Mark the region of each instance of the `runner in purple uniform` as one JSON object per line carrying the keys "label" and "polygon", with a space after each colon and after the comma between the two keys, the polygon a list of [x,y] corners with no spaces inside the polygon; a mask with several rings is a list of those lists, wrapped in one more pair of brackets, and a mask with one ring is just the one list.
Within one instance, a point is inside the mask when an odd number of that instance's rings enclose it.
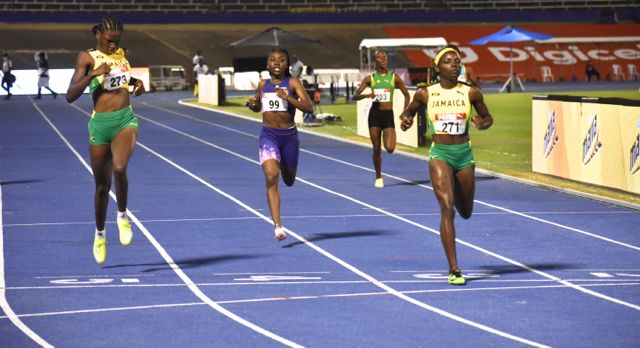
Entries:
{"label": "runner in purple uniform", "polygon": [[251,98],[247,101],[246,106],[253,111],[263,113],[263,126],[259,140],[259,159],[264,173],[266,184],[267,200],[274,225],[276,240],[284,240],[287,236],[281,224],[280,203],[280,196],[278,188],[278,179],[281,172],[284,183],[288,186],[292,186],[295,181],[298,161],[299,145],[298,132],[294,120],[296,109],[309,113],[313,113],[313,106],[300,80],[291,76],[289,70],[290,62],[288,52],[283,49],[274,49],[269,52],[267,63],[270,79],[259,81],[256,96]]}

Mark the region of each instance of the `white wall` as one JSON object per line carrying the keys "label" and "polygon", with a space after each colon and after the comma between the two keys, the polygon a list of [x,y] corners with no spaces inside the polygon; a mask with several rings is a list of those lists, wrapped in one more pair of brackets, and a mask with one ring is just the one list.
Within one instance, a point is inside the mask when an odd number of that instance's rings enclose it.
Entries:
{"label": "white wall", "polygon": [[[12,74],[16,76],[16,81],[11,89],[11,93],[14,95],[37,95],[38,74],[36,69],[29,69],[27,70],[12,70]],[[66,92],[72,77],[74,69],[49,69],[49,87],[57,93],[64,94]],[[143,80],[146,90],[149,91],[149,70],[146,68],[132,68],[132,76]],[[5,90],[0,88],[0,95],[5,95],[7,94]],[[49,94],[49,91],[43,88],[42,90],[42,94]],[[89,87],[83,92],[85,93],[89,93]]]}

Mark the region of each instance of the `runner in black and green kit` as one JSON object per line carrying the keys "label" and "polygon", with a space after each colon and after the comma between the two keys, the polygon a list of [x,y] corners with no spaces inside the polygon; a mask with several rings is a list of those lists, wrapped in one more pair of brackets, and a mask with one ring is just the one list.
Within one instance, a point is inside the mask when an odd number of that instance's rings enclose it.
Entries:
{"label": "runner in black and green kit", "polygon": [[[381,140],[383,140],[385,149],[389,154],[394,152],[396,144],[396,138],[394,117],[393,110],[393,102],[394,90],[398,87],[404,96],[404,109],[408,106],[410,98],[408,91],[401,78],[396,74],[388,70],[388,60],[387,53],[383,51],[377,51],[374,53],[375,61],[375,72],[363,79],[353,97],[353,100],[359,100],[367,98],[371,98],[373,102],[369,111],[368,120],[369,133],[371,142],[373,146],[373,161],[375,170],[376,180],[374,186],[378,188],[384,187],[381,171]],[[371,93],[362,94],[367,86],[371,89]]]}
{"label": "runner in black and green kit", "polygon": [[78,99],[89,85],[94,104],[94,110],[88,125],[91,163],[95,184],[94,204],[95,208],[96,230],[94,238],[93,254],[97,263],[102,264],[106,258],[106,238],[105,223],[112,177],[114,177],[118,209],[117,225],[121,244],[130,245],[133,235],[127,216],[128,180],[126,172],[136,141],[138,122],[131,109],[129,97],[129,85],[133,86],[133,96],[144,93],[144,86],[141,80],[133,79],[130,74],[131,69],[125,49],[119,48],[123,23],[115,17],[103,17],[93,29],[97,42],[97,47],[80,53],[77,58],[74,73],[67,91],[66,100],[71,103]]}

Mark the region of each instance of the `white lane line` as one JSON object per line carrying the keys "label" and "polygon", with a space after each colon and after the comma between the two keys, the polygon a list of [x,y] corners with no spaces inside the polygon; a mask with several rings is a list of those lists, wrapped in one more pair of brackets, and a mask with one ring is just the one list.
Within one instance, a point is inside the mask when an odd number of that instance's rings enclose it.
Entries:
{"label": "white lane line", "polygon": [[[204,294],[174,261],[164,248],[128,208],[127,212],[131,219],[142,233],[146,236],[149,241],[156,249],[168,265],[198,298],[209,305],[213,309],[240,324],[280,343],[290,347],[303,347],[298,344],[258,326],[247,320],[226,309]],[[54,130],[71,151],[79,160],[88,171],[92,173],[91,167],[86,162],[83,158],[58,129],[40,109],[35,103],[34,105],[41,115]],[[70,105],[89,116],[91,115],[74,104]],[[115,202],[116,200],[115,194],[110,190],[110,195]]]}
{"label": "white lane line", "polygon": [[[154,305],[137,306],[106,308],[54,312],[34,313],[27,313],[19,315],[19,317],[36,317],[66,315],[114,311],[121,311],[164,308],[186,307],[202,305],[207,305],[203,302],[192,302],[190,303],[164,304]],[[386,292],[368,292],[364,293],[348,293],[321,295],[313,295],[282,297],[273,297],[252,299],[219,301],[220,304],[255,303],[278,301],[305,300],[311,299],[340,298],[371,296],[388,296],[393,295]],[[463,288],[459,287],[455,288],[450,287],[442,289],[400,291],[405,294],[419,294],[459,292],[473,292],[519,290],[565,288],[566,286],[557,284],[555,285],[517,286],[501,287],[471,288]],[[626,286],[633,285],[640,286],[640,283],[611,283],[607,284],[590,284],[589,287],[601,287]],[[0,316],[0,320],[7,319],[7,316]]]}
{"label": "white lane line", "polygon": [[[493,334],[529,345],[539,347],[547,347],[537,342],[513,335],[467,319],[445,311],[414,299],[401,293],[339,258],[321,248],[289,229],[284,228],[289,234],[308,246],[347,269],[386,291],[404,300],[422,308],[440,315]],[[139,142],[139,146],[173,166],[195,180],[258,216],[273,225],[272,220],[260,212],[252,208],[235,197],[230,195],[157,152]],[[257,161],[222,147],[203,140],[194,136],[137,114],[138,117],[146,121],[168,129],[199,142],[203,143],[227,153],[258,165]],[[301,181],[313,186],[314,184],[300,178]]]}
{"label": "white lane line", "polygon": [[4,257],[3,221],[2,214],[3,210],[2,199],[2,187],[0,184],[0,309],[8,315],[4,318],[7,318],[28,337],[42,347],[54,347],[46,341],[32,330],[25,324],[23,323],[15,313],[9,304],[6,298],[6,291]]}
{"label": "white lane line", "polygon": [[[625,247],[640,251],[640,246],[638,246],[616,240],[583,230],[530,215],[532,213],[525,213],[502,207],[486,202],[475,199],[474,202],[499,210],[560,228],[588,236]],[[224,126],[215,123],[200,119],[169,109],[157,106],[154,107],[179,116],[232,131],[241,134],[247,135],[253,137],[257,136],[249,134]],[[300,149],[300,151],[312,155],[349,166],[373,173],[373,169],[345,161],[329,156],[310,151],[305,149]],[[434,190],[431,186],[420,183],[397,176],[385,173],[382,175],[403,182],[431,190]],[[189,107],[197,107],[187,103],[180,103]],[[237,118],[238,115],[222,112]],[[219,112],[218,110],[212,111],[209,109],[210,112]]]}
{"label": "white lane line", "polygon": [[[21,286],[6,287],[6,290],[51,290],[74,289],[111,288],[160,288],[164,287],[173,288],[184,287],[189,285],[182,283],[162,283],[148,284],[144,283],[132,284],[99,283],[95,282],[88,283],[72,282],[56,282],[53,284],[65,284],[63,285]],[[260,282],[254,281],[241,282],[237,281],[231,282],[204,282],[194,284],[200,287],[231,287],[288,285],[338,285],[369,284],[370,282],[366,280],[333,280],[277,281]],[[556,282],[548,279],[496,279],[475,277],[474,283],[549,283]],[[379,282],[387,284],[432,284],[441,285],[445,283],[441,281],[447,277],[443,275],[437,278],[408,280],[384,280]],[[636,284],[640,285],[640,280],[637,279],[619,278],[617,279],[565,279],[568,281],[586,283],[615,283]],[[593,284],[581,284],[588,287]]]}
{"label": "white lane line", "polygon": [[[189,222],[212,221],[231,221],[254,220],[262,220],[258,217],[254,216],[245,216],[243,217],[214,217],[192,218],[156,219],[151,219],[139,220],[143,223],[172,222]],[[325,214],[321,215],[282,215],[282,219],[307,219],[312,218],[317,219],[328,218],[326,219],[343,218],[364,218],[387,217],[385,214]],[[92,225],[96,223],[92,221],[59,221],[55,222],[14,223],[10,224],[5,224],[5,227],[26,227],[80,225]],[[589,212],[569,212],[566,214],[585,214],[589,215],[596,214],[640,214],[631,212],[615,212],[591,211]],[[396,215],[408,217],[428,217],[433,216],[440,217],[440,212],[435,213],[404,213]],[[504,212],[474,212],[473,216],[480,215],[509,215],[512,213]],[[564,214],[566,213],[540,212],[526,212],[529,214]],[[105,222],[108,224],[115,224],[115,222]]]}
{"label": "white lane line", "polygon": [[[569,282],[553,275],[528,266],[520,262],[457,238],[456,241],[461,244],[516,266],[520,268],[566,285],[583,293],[631,308],[636,310],[640,310],[640,306],[603,294],[590,290]],[[329,189],[299,177],[299,181],[317,189],[326,192],[401,221],[418,228],[440,236],[439,231],[367,203],[347,195]],[[228,149],[151,119],[137,114],[138,117],[149,122],[194,140],[255,164],[260,164],[252,159]],[[296,234],[297,238],[320,253],[332,259],[340,264],[365,278],[370,277],[375,284],[377,280],[343,261],[304,239]],[[217,192],[221,193],[222,191],[185,169],[159,154],[146,147],[144,148],[153,153],[200,182]],[[236,198],[230,196],[225,193],[224,195],[235,202],[239,202]],[[255,212],[268,221],[272,221],[261,213]],[[244,203],[238,203],[245,207]],[[416,304],[418,306],[427,304]],[[505,210],[509,210],[504,208],[498,208]],[[400,180],[408,180],[397,178]],[[346,162],[338,160],[340,162]]]}

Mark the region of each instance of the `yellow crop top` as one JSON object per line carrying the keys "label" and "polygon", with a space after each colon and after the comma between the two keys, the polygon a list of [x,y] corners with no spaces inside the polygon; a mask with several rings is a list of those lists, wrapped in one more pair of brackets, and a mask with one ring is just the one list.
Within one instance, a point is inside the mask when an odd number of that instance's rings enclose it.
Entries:
{"label": "yellow crop top", "polygon": [[451,89],[444,89],[438,83],[427,87],[428,97],[427,113],[428,127],[431,135],[436,134],[462,135],[468,133],[468,128],[470,119],[471,107],[469,96],[470,86],[459,82],[456,87]]}
{"label": "yellow crop top", "polygon": [[94,66],[94,70],[104,63],[107,63],[111,69],[109,74],[94,77],[90,84],[90,90],[92,94],[100,88],[104,90],[115,90],[121,88],[128,89],[130,77],[130,72],[131,68],[129,63],[125,56],[125,50],[121,48],[118,48],[115,53],[108,55],[96,49],[91,49],[87,51],[93,58],[95,62]]}

